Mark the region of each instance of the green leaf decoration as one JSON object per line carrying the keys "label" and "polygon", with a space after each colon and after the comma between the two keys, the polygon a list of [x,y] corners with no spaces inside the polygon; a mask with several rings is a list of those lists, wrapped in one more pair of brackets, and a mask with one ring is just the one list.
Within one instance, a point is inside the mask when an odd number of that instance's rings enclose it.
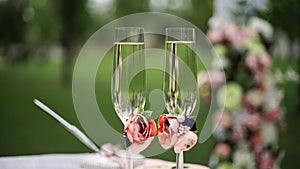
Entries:
{"label": "green leaf decoration", "polygon": [[147,110],[149,111],[144,111],[140,113],[142,115],[147,118],[150,118],[152,114],[152,111]]}
{"label": "green leaf decoration", "polygon": [[181,111],[179,107],[177,105],[175,109],[174,108],[174,113],[178,115],[181,114]]}
{"label": "green leaf decoration", "polygon": [[139,114],[143,114],[141,113],[144,112],[144,107],[143,106],[139,106],[138,110]]}

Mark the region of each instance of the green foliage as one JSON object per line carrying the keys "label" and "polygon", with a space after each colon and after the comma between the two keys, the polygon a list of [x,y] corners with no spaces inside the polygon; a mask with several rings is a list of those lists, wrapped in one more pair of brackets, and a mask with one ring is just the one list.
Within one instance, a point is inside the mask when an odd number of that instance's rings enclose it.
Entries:
{"label": "green foliage", "polygon": [[268,20],[274,27],[282,30],[286,32],[292,40],[299,38],[300,38],[300,24],[299,20],[300,12],[300,1],[298,0],[270,0],[270,11],[262,12],[258,15],[261,17]]}
{"label": "green foliage", "polygon": [[61,29],[61,25],[59,20],[60,16],[57,10],[58,5],[54,1],[40,0],[31,0],[28,5],[28,8],[33,8],[34,12],[34,15],[31,21],[30,19],[26,25],[26,27],[24,37],[24,38],[27,43],[34,44],[41,44],[54,43],[59,41],[59,38]]}
{"label": "green foliage", "polygon": [[10,43],[16,43],[22,41],[22,38],[24,31],[25,24],[22,18],[22,10],[24,9],[25,3],[23,0],[21,3],[17,4],[16,0],[10,0],[12,1],[6,0],[8,1],[0,1],[0,26],[1,24],[0,31],[0,46],[4,45],[5,46],[6,46]]}

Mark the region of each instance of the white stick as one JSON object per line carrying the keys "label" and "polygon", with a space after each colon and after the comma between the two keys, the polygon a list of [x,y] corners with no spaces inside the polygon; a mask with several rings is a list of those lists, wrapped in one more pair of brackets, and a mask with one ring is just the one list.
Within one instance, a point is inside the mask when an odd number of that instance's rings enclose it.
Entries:
{"label": "white stick", "polygon": [[92,150],[95,150],[93,151],[98,152],[99,150],[97,146],[83,133],[76,127],[73,125],[69,123],[44,104],[38,100],[36,99],[34,99],[34,103],[39,107],[50,115],[66,128],[69,131],[83,143]]}

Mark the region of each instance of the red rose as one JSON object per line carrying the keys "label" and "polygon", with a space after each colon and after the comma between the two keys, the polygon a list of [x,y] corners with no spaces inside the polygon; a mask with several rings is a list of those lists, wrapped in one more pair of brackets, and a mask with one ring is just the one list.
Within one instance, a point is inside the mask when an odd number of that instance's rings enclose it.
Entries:
{"label": "red rose", "polygon": [[261,152],[263,148],[263,139],[261,133],[257,133],[250,137],[250,142],[251,142],[255,153],[257,154]]}
{"label": "red rose", "polygon": [[277,122],[280,118],[280,109],[279,108],[275,108],[275,109],[268,111],[265,116],[267,120],[271,121],[272,122]]}
{"label": "red rose", "polygon": [[152,137],[156,135],[157,133],[156,125],[154,121],[152,119],[148,119],[144,117],[145,116],[138,114],[134,114],[136,115],[130,115],[132,116],[128,119],[124,129],[130,142],[133,143],[142,143],[148,139],[150,137]]}

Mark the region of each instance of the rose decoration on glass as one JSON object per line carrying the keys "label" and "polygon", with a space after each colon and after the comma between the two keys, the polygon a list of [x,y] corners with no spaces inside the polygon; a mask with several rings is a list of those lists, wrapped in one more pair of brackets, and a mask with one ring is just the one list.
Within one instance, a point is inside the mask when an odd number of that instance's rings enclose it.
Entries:
{"label": "rose decoration on glass", "polygon": [[158,135],[159,141],[161,145],[164,149],[168,149],[174,147],[175,154],[176,153],[180,153],[183,151],[187,151],[193,147],[196,143],[197,142],[196,127],[195,121],[189,118],[185,118],[183,115],[179,115],[176,117],[171,116],[164,114],[163,114],[159,117],[158,124],[159,126],[158,131]]}
{"label": "rose decoration on glass", "polygon": [[[164,67],[164,76],[163,87],[165,104],[169,114],[163,114],[159,117],[158,124],[158,136],[159,142],[164,149],[168,149],[173,147],[176,154],[176,169],[183,169],[183,152],[191,149],[197,143],[196,126],[195,120],[193,120],[191,115],[196,107],[198,95],[197,80],[197,67],[196,56],[193,50],[195,45],[195,30],[192,28],[167,28],[166,31],[166,44],[165,42],[166,51]],[[187,80],[189,76],[191,79]],[[192,82],[195,81],[195,84]]]}
{"label": "rose decoration on glass", "polygon": [[130,154],[142,152],[151,142],[156,134],[156,126],[153,120],[149,119],[152,113],[148,111],[144,111],[144,107],[146,98],[146,75],[145,71],[144,44],[144,29],[137,27],[117,27],[115,33],[115,42],[113,52],[113,69],[112,84],[111,88],[114,107],[119,117],[124,125],[124,135],[127,153],[126,154],[126,160],[125,169],[133,169],[133,163]]}
{"label": "rose decoration on glass", "polygon": [[150,144],[156,135],[157,133],[156,123],[151,119],[144,116],[143,114],[138,113],[136,114],[132,114],[128,120],[127,121],[124,129],[126,136],[126,145],[132,153],[139,153],[147,148]]}

